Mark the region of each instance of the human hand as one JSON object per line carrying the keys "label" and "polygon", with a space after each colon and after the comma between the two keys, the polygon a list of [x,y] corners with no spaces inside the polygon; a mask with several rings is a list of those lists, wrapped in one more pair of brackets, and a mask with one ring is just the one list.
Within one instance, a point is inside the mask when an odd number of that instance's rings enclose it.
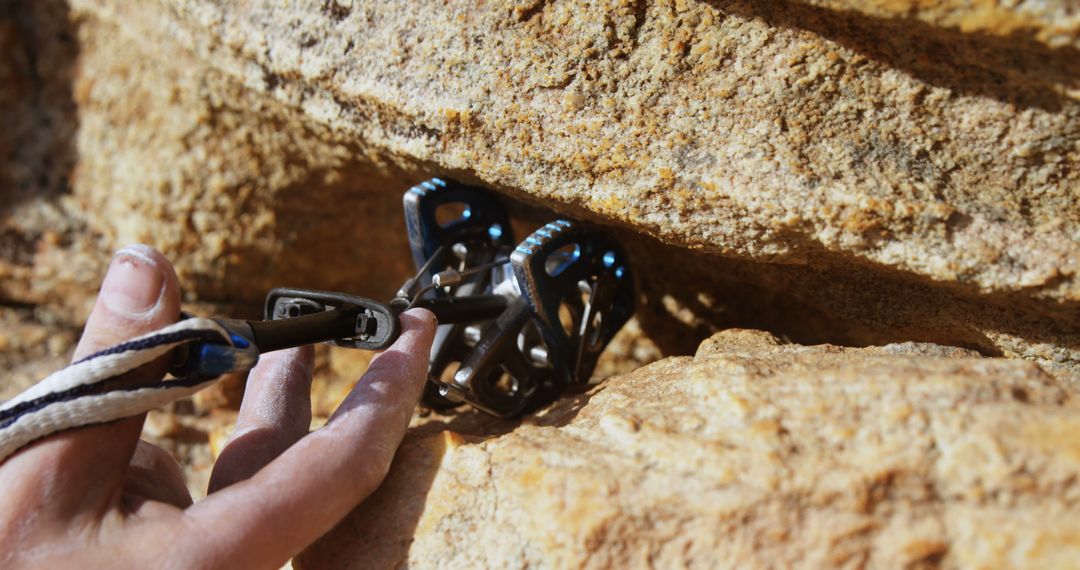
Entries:
{"label": "human hand", "polygon": [[[250,375],[234,434],[213,469],[208,497],[193,505],[177,464],[167,452],[139,439],[145,416],[59,433],[21,449],[0,467],[0,567],[278,568],[324,533],[379,486],[402,438],[425,380],[436,319],[429,311],[418,309],[402,314],[402,334],[392,347],[376,357],[354,390],[323,427],[309,434],[312,347],[265,354]],[[122,249],[113,260],[74,356],[76,360],[103,348],[178,321],[180,309],[179,285],[171,264],[158,252],[144,245]],[[160,380],[167,364],[156,362],[129,373],[122,381],[138,384]]]}

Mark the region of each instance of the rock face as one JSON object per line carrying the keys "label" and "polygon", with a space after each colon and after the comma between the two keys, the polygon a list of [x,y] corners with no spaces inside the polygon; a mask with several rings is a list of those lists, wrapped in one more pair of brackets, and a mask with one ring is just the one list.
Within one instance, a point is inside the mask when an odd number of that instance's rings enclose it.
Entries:
{"label": "rock face", "polygon": [[565,401],[507,433],[491,433],[491,425],[473,423],[467,416],[414,428],[381,490],[295,562],[299,568],[408,568],[841,567],[963,567],[1068,568],[1080,557],[1080,411],[1076,398],[1033,364],[979,357],[967,351],[930,345],[905,344],[863,349],[784,345],[766,333],[733,329],[707,340],[695,356],[667,359],[609,381],[591,393]]}
{"label": "rock face", "polygon": [[[55,133],[74,165],[67,194],[26,180],[51,209],[26,206],[5,221],[5,234],[23,253],[0,263],[3,296],[18,303],[53,304],[77,323],[106,251],[129,241],[149,241],[174,258],[193,299],[255,306],[267,288],[283,284],[352,290],[376,297],[391,292],[408,270],[398,213],[398,191],[421,178],[439,173],[490,186],[524,203],[622,228],[644,271],[642,329],[683,354],[709,333],[730,326],[765,327],[802,343],[875,344],[908,340],[958,345],[997,355],[1035,360],[1066,380],[1080,379],[1080,199],[1080,91],[1076,9],[1068,2],[891,2],[577,1],[413,2],[407,11],[392,3],[332,0],[320,3],[73,0],[48,0],[26,10],[75,38],[66,61],[63,50],[30,50],[28,86],[63,97],[37,97],[35,116],[67,117]],[[22,47],[44,42],[45,33],[23,31]],[[12,15],[16,31],[40,29]],[[696,278],[671,279],[671,266]]]}
{"label": "rock face", "polygon": [[[171,36],[252,89],[304,110],[306,115],[381,151],[469,173],[488,183],[577,213],[639,229],[664,240],[749,259],[823,264],[836,259],[876,264],[983,293],[1020,291],[1057,300],[1076,299],[1077,171],[1079,60],[1072,45],[1047,53],[1022,42],[1006,45],[953,31],[790,2],[757,3],[536,0],[456,3],[418,2],[408,12],[384,3],[330,2],[321,7],[303,4],[143,1],[120,4],[77,0],[72,5],[139,35]],[[1016,22],[1026,21],[1025,10],[1012,10]]]}
{"label": "rock face", "polygon": [[[411,271],[399,209],[402,189],[432,175],[458,178],[503,193],[524,229],[558,214],[605,224],[625,241],[640,279],[638,319],[609,354],[601,375],[623,372],[664,355],[688,354],[715,331],[741,326],[775,333],[732,332],[711,338],[697,354],[647,366],[513,426],[470,414],[420,418],[384,489],[297,563],[310,567],[363,565],[742,566],[1069,566],[1080,554],[1076,385],[1080,384],[1080,11],[1071,0],[871,0],[460,0],[287,2],[191,0],[17,0],[0,5],[0,368],[8,370],[0,394],[10,394],[69,355],[111,250],[132,240],[153,244],[174,259],[191,308],[206,313],[253,316],[270,286],[329,288],[385,299]],[[185,458],[196,480],[212,460],[210,442],[226,435],[236,397],[218,393],[163,414],[151,435]],[[320,353],[316,416],[328,413],[365,360]]]}

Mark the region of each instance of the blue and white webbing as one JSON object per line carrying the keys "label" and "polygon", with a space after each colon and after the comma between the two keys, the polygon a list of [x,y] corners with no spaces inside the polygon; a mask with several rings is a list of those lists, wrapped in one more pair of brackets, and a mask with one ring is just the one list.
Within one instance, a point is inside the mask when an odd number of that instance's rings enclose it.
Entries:
{"label": "blue and white webbing", "polygon": [[[214,320],[200,318],[191,318],[98,352],[56,372],[0,406],[0,461],[31,442],[63,430],[108,422],[137,415],[191,395],[215,382],[224,372],[249,370],[258,359],[258,351],[244,340],[231,334]],[[198,351],[192,360],[201,364],[182,377],[151,385],[127,386],[110,381],[160,357],[177,347],[188,343]]]}

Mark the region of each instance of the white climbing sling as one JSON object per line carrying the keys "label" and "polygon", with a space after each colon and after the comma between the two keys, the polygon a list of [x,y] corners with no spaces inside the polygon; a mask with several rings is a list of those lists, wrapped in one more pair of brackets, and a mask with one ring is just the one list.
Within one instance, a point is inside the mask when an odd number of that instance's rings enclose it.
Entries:
{"label": "white climbing sling", "polygon": [[[0,404],[0,462],[29,443],[66,429],[103,423],[140,414],[191,395],[210,385],[227,372],[249,370],[258,360],[258,351],[243,338],[233,334],[211,319],[191,318],[116,345],[86,357],[52,374],[12,399]],[[181,376],[151,385],[130,386],[115,382],[119,377],[184,345],[201,352],[198,366],[189,367]]]}

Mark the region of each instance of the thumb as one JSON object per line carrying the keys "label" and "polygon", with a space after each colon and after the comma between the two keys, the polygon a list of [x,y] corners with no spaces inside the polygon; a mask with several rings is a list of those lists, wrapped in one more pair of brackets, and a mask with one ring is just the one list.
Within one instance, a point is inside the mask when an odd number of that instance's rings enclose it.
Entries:
{"label": "thumb", "polygon": [[[99,511],[108,501],[119,499],[119,489],[141,432],[144,415],[105,424],[77,429],[57,434],[32,445],[10,459],[7,468],[28,476],[10,478],[29,488],[13,490],[27,497],[47,497],[39,512],[65,517],[77,512]],[[74,356],[78,360],[110,346],[176,322],[179,316],[180,298],[177,279],[171,265],[159,252],[147,246],[135,245],[119,250],[113,259]],[[163,358],[119,377],[117,381],[124,384],[143,384],[161,379],[168,364]]]}
{"label": "thumb", "polygon": [[131,245],[118,251],[112,261],[101,288],[98,299],[85,327],[84,333],[74,353],[74,359],[78,360],[102,349],[173,323],[179,318],[180,302],[178,281],[171,265],[158,251],[146,245]]}

